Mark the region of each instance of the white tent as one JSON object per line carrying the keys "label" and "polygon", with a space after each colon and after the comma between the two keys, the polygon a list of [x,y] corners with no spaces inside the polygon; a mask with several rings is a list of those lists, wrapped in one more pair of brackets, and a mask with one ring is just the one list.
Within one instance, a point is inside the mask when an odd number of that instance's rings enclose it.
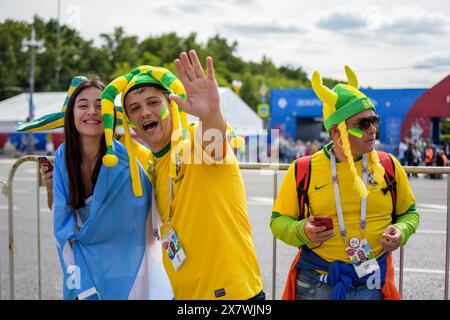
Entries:
{"label": "white tent", "polygon": [[[247,132],[251,130],[263,129],[263,122],[251,108],[238,96],[229,88],[219,88],[222,109],[226,119],[236,131],[238,134]],[[0,102],[0,132],[7,133],[15,132],[15,126],[17,122],[26,120],[29,113],[29,94],[23,93]],[[35,93],[33,97],[35,108],[35,118],[51,113],[60,111],[67,92],[47,92],[45,93]],[[194,117],[189,116],[189,121],[194,121]],[[116,100],[116,103],[120,103],[119,95]]]}
{"label": "white tent", "polygon": [[[220,87],[219,91],[221,102],[221,107],[227,122],[235,129],[236,133],[240,134],[244,134],[250,131],[258,130],[263,128],[263,120],[237,95],[229,88],[225,87]],[[192,122],[196,121],[196,118],[188,114],[188,121]]]}
{"label": "white tent", "polygon": [[[7,133],[15,132],[15,126],[18,121],[26,121],[29,114],[29,93],[23,93],[0,102],[0,132]],[[35,107],[35,118],[38,118],[47,114],[60,111],[66,96],[66,92],[47,92],[43,93],[33,93],[33,99]]]}

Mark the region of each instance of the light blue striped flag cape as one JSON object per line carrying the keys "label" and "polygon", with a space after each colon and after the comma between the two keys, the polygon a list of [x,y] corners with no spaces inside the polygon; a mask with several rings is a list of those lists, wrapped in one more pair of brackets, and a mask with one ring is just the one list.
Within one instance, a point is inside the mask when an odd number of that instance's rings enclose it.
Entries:
{"label": "light blue striped flag cape", "polygon": [[114,140],[115,147],[119,160],[118,165],[111,168],[101,167],[92,198],[90,214],[80,231],[76,233],[76,219],[73,211],[68,204],[69,198],[69,184],[64,153],[64,143],[59,147],[55,155],[54,184],[54,232],[57,243],[58,254],[64,275],[63,289],[64,299],[128,299],[143,259],[147,241],[147,219],[151,201],[151,185],[141,166],[139,171],[143,189],[143,196],[137,198],[133,194],[129,169],[128,155],[124,146],[118,142]]}

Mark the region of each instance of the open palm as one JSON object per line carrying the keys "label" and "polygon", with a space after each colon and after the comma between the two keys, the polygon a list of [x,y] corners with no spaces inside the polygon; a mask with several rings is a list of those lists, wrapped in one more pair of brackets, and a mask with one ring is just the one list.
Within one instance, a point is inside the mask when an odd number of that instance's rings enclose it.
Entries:
{"label": "open palm", "polygon": [[206,57],[207,76],[204,73],[198,57],[195,51],[191,50],[188,55],[185,51],[180,54],[180,59],[175,59],[175,67],[179,77],[185,88],[187,95],[187,100],[185,101],[178,96],[172,95],[171,99],[175,101],[183,110],[203,120],[212,117],[218,112],[220,112],[220,101],[218,88],[214,73],[213,61],[211,57]]}

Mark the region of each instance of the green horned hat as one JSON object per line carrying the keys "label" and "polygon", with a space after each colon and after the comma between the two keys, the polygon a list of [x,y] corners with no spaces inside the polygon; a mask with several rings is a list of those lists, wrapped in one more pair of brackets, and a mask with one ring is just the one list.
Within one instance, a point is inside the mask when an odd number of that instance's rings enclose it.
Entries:
{"label": "green horned hat", "polygon": [[324,124],[328,133],[333,125],[337,125],[343,121],[365,110],[370,109],[375,111],[375,107],[371,100],[363,93],[359,89],[358,80],[355,73],[349,66],[345,66],[345,71],[348,78],[348,84],[339,83],[331,90],[324,86],[320,74],[316,71],[314,72],[312,78],[312,86],[319,99],[323,101],[324,105],[323,108]]}

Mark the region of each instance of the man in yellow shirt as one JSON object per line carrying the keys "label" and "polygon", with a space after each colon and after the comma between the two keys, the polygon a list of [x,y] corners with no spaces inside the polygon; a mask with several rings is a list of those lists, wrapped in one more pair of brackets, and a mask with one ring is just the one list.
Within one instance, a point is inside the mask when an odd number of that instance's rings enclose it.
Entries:
{"label": "man in yellow shirt", "polygon": [[[152,207],[154,234],[160,234],[164,250],[163,261],[174,291],[175,299],[261,299],[265,297],[248,217],[244,184],[235,156],[227,140],[226,134],[227,124],[221,111],[217,82],[215,78],[212,58],[206,58],[207,72],[206,76],[195,51],[191,50],[188,54],[184,52],[174,61],[179,79],[164,68],[143,67],[135,73],[115,80],[114,95],[122,91],[122,103],[124,107],[124,122],[132,123],[137,134],[150,148],[152,152],[148,168],[154,189],[156,200]],[[185,111],[198,117],[202,123],[187,127]],[[156,225],[159,216],[162,223],[159,231]]]}
{"label": "man in yellow shirt", "polygon": [[[358,90],[358,80],[352,70],[346,67],[349,84],[338,84],[332,91],[325,87],[317,71],[313,74],[312,86],[316,94],[324,103],[323,111],[326,130],[330,133],[332,141],[309,159],[309,166],[299,167],[296,160],[288,170],[275,203],[270,224],[275,236],[288,244],[302,248],[292,266],[284,298],[289,299],[395,299],[399,297],[393,278],[393,267],[390,252],[405,244],[418,227],[419,217],[415,207],[415,200],[405,173],[399,162],[393,156],[375,151],[374,147],[379,117],[374,113],[375,108],[370,99]],[[387,186],[384,176],[386,172],[379,155],[392,164],[395,180]],[[306,173],[301,171],[308,171],[306,178],[299,182],[299,178]],[[394,187],[395,197],[386,192]],[[317,224],[329,220],[330,226]],[[303,194],[306,186],[307,195]],[[298,202],[303,197],[304,201]]]}

